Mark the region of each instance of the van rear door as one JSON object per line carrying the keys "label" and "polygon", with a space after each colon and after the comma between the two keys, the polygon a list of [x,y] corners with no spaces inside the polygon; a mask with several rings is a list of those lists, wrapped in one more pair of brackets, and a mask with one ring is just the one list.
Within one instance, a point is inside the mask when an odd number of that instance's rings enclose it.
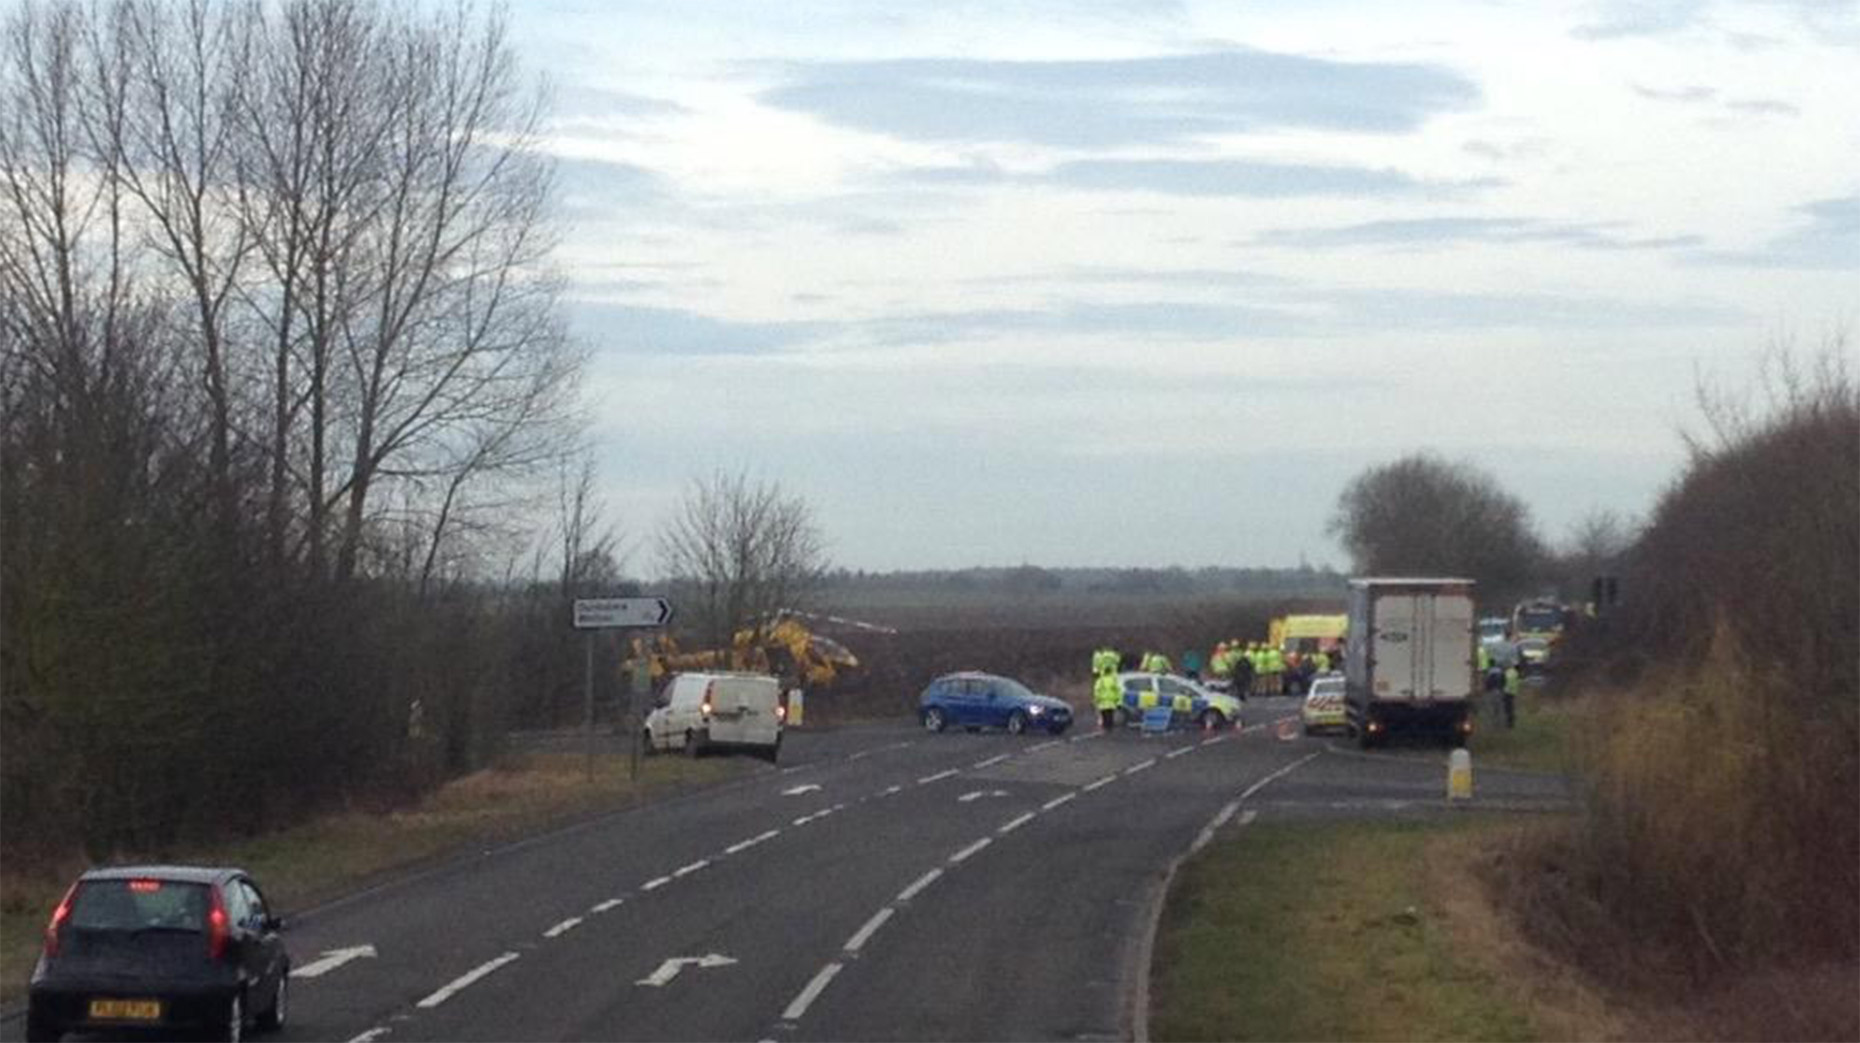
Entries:
{"label": "van rear door", "polygon": [[774,744],[779,736],[780,722],[777,710],[780,699],[779,683],[773,678],[763,676],[717,677],[711,688],[711,736],[714,741],[751,744]]}

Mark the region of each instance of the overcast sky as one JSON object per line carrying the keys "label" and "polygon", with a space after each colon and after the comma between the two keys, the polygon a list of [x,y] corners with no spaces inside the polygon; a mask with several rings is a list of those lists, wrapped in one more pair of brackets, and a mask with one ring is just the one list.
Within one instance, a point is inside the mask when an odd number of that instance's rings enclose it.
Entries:
{"label": "overcast sky", "polygon": [[553,85],[546,149],[558,156],[572,327],[594,352],[590,386],[604,489],[648,573],[652,532],[692,478],[721,468],[775,481],[814,505],[837,565],[874,569],[999,565],[1348,565],[1323,528],[1343,485],[1363,468],[1421,448],[1479,464],[1526,501],[1550,540],[1596,509],[1642,516],[1680,468],[1698,374],[1722,385],[1750,384],[1765,346],[1789,338],[1808,345],[1860,320],[1860,2],[1342,3],[765,2],[517,0],[510,13],[520,58]]}

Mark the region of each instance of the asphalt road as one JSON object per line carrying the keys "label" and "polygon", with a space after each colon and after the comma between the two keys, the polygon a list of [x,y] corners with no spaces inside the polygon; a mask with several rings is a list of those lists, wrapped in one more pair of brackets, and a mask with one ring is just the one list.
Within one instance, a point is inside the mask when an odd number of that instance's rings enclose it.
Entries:
{"label": "asphalt road", "polygon": [[[1271,722],[1295,713],[1294,700],[1254,699],[1243,732],[1097,735],[1088,725],[1064,737],[924,732],[906,725],[789,733],[780,768],[458,861],[296,916],[288,937],[297,966],[286,1040],[1086,1040],[1131,1038],[1141,1006],[1148,932],[1169,866],[1200,839],[1266,816],[1445,814],[1445,755],[1436,748],[1361,755],[1332,740],[1280,737]],[[1563,785],[1543,776],[1481,772],[1474,804],[1529,808],[1559,806]]]}

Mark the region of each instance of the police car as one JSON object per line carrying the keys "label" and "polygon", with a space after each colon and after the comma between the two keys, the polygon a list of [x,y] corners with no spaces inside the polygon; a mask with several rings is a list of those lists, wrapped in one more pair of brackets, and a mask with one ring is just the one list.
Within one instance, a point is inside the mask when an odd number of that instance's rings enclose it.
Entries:
{"label": "police car", "polygon": [[1241,719],[1241,702],[1233,696],[1212,691],[1184,678],[1173,675],[1148,672],[1126,672],[1118,675],[1123,701],[1116,711],[1118,724],[1138,724],[1147,710],[1158,707],[1169,707],[1172,712],[1173,724],[1193,723],[1204,728],[1224,728],[1238,725]]}
{"label": "police car", "polygon": [[1345,681],[1341,674],[1333,672],[1315,677],[1306,695],[1301,712],[1302,725],[1305,733],[1310,734],[1326,728],[1347,729],[1347,722],[1345,704]]}

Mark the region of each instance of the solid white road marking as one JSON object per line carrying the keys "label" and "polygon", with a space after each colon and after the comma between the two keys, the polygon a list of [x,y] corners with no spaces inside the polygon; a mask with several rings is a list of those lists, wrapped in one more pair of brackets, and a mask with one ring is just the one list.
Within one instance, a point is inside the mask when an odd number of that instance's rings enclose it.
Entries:
{"label": "solid white road marking", "polygon": [[1010,754],[1001,754],[976,763],[971,767],[978,770],[1000,763],[1009,759]]}
{"label": "solid white road marking", "polygon": [[988,846],[992,843],[992,837],[984,837],[959,851],[948,859],[951,864],[959,863],[974,855]]}
{"label": "solid white road marking", "polygon": [[846,952],[857,953],[872,936],[894,914],[894,908],[886,907],[878,912],[849,939],[843,947]]}
{"label": "solid white road marking", "polygon": [[624,903],[624,898],[616,897],[601,902],[596,904],[590,908],[590,912],[597,914],[604,913]]}
{"label": "solid white road marking", "polygon": [[956,776],[960,772],[956,769],[949,769],[944,771],[920,778],[917,780],[919,784],[927,784],[951,777]]}
{"label": "solid white road marking", "polygon": [[700,957],[687,957],[666,959],[653,974],[644,979],[637,980],[635,984],[640,986],[663,987],[674,979],[686,966],[695,966],[708,969],[732,965],[738,962],[734,959],[720,954],[713,953]]}
{"label": "solid white road marking", "polygon": [[438,1006],[464,989],[503,966],[520,958],[519,953],[507,952],[499,957],[483,964],[422,999],[415,1005],[421,1008],[430,1009]]}
{"label": "solid white road marking", "polygon": [[710,863],[708,859],[701,859],[695,862],[679,868],[672,874],[674,878],[680,878],[707,867]]}
{"label": "solid white road marking", "polygon": [[1076,798],[1077,792],[1067,792],[1042,804],[1042,810],[1046,811],[1050,811]]}
{"label": "solid white road marking", "polygon": [[1243,801],[1265,786],[1320,755],[1322,750],[1311,754],[1276,771],[1261,779],[1242,792],[1239,799]]}
{"label": "solid white road marking", "polygon": [[942,869],[936,868],[929,871],[898,894],[896,898],[898,902],[908,902],[942,875]]}
{"label": "solid white road marking", "polygon": [[1123,774],[1127,776],[1136,774],[1153,766],[1156,762],[1156,758],[1151,758],[1123,770]]}
{"label": "solid white road marking", "polygon": [[788,1021],[798,1021],[842,968],[841,963],[827,963],[794,999],[782,1013],[782,1019]]}
{"label": "solid white road marking", "polygon": [[1083,787],[1079,792],[1090,792],[1116,781],[1117,776],[1113,774],[1099,779]]}
{"label": "solid white road marking", "polygon": [[672,877],[666,876],[661,876],[648,881],[642,885],[641,890],[647,892],[655,890],[671,882]]}
{"label": "solid white road marking", "polygon": [[571,917],[542,932],[544,938],[555,938],[583,923],[583,917]]}
{"label": "solid white road marking", "polygon": [[291,978],[315,978],[327,973],[355,959],[377,957],[377,951],[373,945],[363,945],[353,947],[324,951],[318,959],[292,970]]}
{"label": "solid white road marking", "polygon": [[997,829],[997,834],[1005,834],[1011,832],[1027,822],[1032,820],[1035,816],[1035,812],[1027,812],[1009,821]]}
{"label": "solid white road marking", "polygon": [[821,790],[823,788],[818,784],[803,784],[781,791],[781,795],[786,796],[795,796]]}

